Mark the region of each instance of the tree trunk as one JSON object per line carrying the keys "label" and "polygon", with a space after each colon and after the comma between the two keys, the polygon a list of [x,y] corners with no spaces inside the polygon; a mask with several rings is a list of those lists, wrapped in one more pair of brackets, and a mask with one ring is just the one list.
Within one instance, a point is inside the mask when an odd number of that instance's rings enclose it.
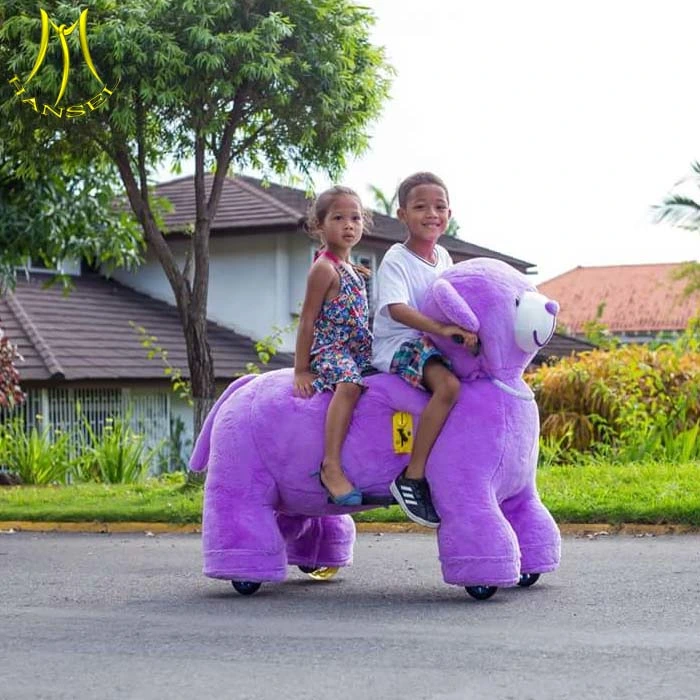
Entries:
{"label": "tree trunk", "polygon": [[[192,399],[194,403],[193,420],[193,433],[195,440],[207,415],[214,403],[215,395],[215,377],[213,360],[207,338],[207,320],[206,315],[209,274],[209,240],[210,224],[216,212],[227,167],[223,167],[216,171],[209,202],[206,198],[204,157],[205,139],[199,134],[196,139],[195,158],[196,164],[195,183],[196,223],[192,242],[194,254],[194,277],[192,286],[179,266],[162,232],[156,224],[148,196],[147,175],[143,158],[139,158],[140,189],[132,169],[127,146],[123,142],[114,146],[113,157],[118,167],[133,211],[142,225],[146,241],[155,253],[171,286],[179,313],[186,344]],[[228,150],[236,122],[227,126],[224,137]],[[191,478],[192,472],[188,472],[188,483],[202,482],[202,478]],[[143,153],[144,145],[139,141],[139,154]],[[227,166],[228,160],[224,159],[223,165]]]}
{"label": "tree trunk", "polygon": [[215,377],[213,361],[209,344],[206,337],[206,319],[202,318],[188,319],[185,331],[192,396],[194,403],[194,434],[198,435],[205,418],[214,403],[215,393]]}
{"label": "tree trunk", "polygon": [[[193,406],[193,434],[195,441],[199,434],[203,423],[215,401],[215,377],[213,361],[209,344],[206,338],[206,318],[188,318],[184,328],[187,348]],[[203,484],[205,478],[204,474],[187,471],[187,485]]]}

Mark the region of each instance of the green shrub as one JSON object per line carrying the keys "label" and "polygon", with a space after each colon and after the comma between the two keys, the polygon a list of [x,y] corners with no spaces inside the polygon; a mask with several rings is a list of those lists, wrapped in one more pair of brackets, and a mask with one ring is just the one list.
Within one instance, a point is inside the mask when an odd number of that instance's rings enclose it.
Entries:
{"label": "green shrub", "polygon": [[88,421],[83,416],[84,435],[74,473],[78,481],[98,481],[104,483],[133,483],[143,481],[163,446],[163,441],[155,447],[148,449],[145,444],[145,437],[132,430],[129,415],[124,418],[108,418],[101,435],[98,435]]}
{"label": "green shrub", "polygon": [[0,424],[0,464],[9,471],[18,474],[23,484],[47,485],[55,483],[64,484],[73,465],[70,458],[68,436],[57,430],[52,432],[42,427],[40,419],[28,432],[21,417]]}
{"label": "green shrub", "polygon": [[632,461],[649,458],[658,458],[692,460],[700,457],[700,351],[683,337],[676,342],[653,348],[645,345],[629,345],[583,353],[537,369],[526,377],[535,393],[540,411],[543,459],[550,462],[575,452],[595,453],[612,462]]}
{"label": "green shrub", "polygon": [[158,462],[158,473],[162,474],[170,472],[187,472],[189,456],[192,451],[192,440],[186,436],[186,427],[184,422],[180,415],[170,419],[170,439],[165,441],[165,448],[160,452]]}

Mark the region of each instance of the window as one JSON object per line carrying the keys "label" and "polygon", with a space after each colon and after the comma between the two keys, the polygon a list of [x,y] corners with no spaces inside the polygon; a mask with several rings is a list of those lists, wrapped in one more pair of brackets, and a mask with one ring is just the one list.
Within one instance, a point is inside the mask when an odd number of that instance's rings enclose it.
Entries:
{"label": "window", "polygon": [[44,263],[44,261],[40,258],[35,258],[33,257],[29,259],[27,267],[28,271],[43,272],[60,272],[60,263],[58,267],[50,267]]}
{"label": "window", "polygon": [[81,269],[81,263],[79,259],[75,258],[64,258],[55,262],[54,266],[47,265],[41,258],[35,257],[31,257],[26,260],[25,266],[18,266],[17,270],[23,270],[25,274],[34,273],[57,273],[71,275],[80,275]]}
{"label": "window", "polygon": [[138,390],[132,389],[51,387],[46,389],[31,389],[27,391],[25,402],[12,410],[0,409],[0,422],[19,418],[28,432],[34,426],[52,431],[59,430],[69,435],[71,455],[76,455],[91,430],[98,439],[103,435],[106,426],[115,419],[129,418],[132,430],[145,437],[145,448],[154,448],[170,437],[170,417],[171,409],[169,392],[164,390]]}
{"label": "window", "polygon": [[0,422],[7,422],[14,419],[20,419],[25,430],[29,432],[31,428],[40,424],[40,420],[37,416],[41,417],[42,406],[41,395],[41,391],[29,390],[25,392],[25,401],[21,404],[12,408],[0,407]]}

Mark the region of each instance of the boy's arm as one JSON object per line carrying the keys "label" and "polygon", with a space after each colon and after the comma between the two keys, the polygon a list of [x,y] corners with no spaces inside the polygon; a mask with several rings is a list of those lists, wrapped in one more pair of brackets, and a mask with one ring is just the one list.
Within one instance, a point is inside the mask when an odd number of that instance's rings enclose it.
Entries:
{"label": "boy's arm", "polygon": [[300,315],[295,352],[294,375],[294,384],[295,394],[304,397],[312,396],[314,392],[312,385],[314,377],[310,370],[310,354],[313,343],[314,327],[315,321],[319,314],[326,294],[336,275],[333,267],[318,261],[312,268],[308,276],[306,293]]}
{"label": "boy's arm", "polygon": [[477,342],[477,335],[454,324],[444,324],[428,317],[407,304],[397,303],[387,305],[387,309],[392,319],[400,323],[425,333],[447,337],[456,336],[460,336],[467,347],[473,347]]}

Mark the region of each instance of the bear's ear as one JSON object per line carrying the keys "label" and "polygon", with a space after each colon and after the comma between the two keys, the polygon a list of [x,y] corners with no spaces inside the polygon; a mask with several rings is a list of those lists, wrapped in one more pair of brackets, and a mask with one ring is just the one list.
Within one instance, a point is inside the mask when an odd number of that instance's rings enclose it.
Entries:
{"label": "bear's ear", "polygon": [[443,279],[439,279],[433,284],[432,293],[435,301],[438,307],[450,322],[472,332],[477,333],[480,326],[478,319],[467,302],[460,296],[455,288],[447,281]]}

